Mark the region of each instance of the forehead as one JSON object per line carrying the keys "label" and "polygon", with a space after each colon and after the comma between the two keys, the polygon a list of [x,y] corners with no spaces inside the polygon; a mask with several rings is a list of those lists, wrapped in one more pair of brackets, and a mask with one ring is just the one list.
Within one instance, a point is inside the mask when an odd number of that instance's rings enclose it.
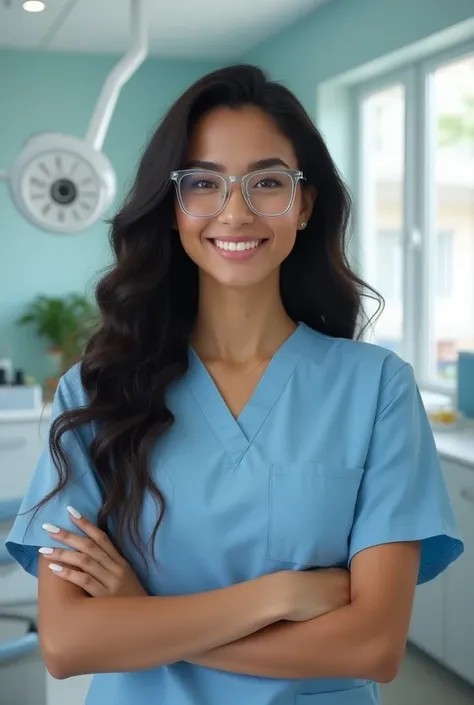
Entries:
{"label": "forehead", "polygon": [[201,160],[222,164],[227,171],[239,173],[245,170],[249,164],[271,157],[280,158],[291,168],[298,168],[296,157],[292,143],[280,130],[272,118],[255,107],[244,107],[239,109],[220,108],[213,111],[201,119],[195,127],[189,144],[188,157],[189,161]]}

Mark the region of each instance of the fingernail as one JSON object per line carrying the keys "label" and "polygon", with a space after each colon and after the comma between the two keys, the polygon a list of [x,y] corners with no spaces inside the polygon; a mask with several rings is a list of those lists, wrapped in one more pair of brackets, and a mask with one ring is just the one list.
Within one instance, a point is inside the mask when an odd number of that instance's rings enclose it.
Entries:
{"label": "fingernail", "polygon": [[67,510],[73,517],[77,519],[81,519],[81,515],[80,512],[71,506],[67,506]]}
{"label": "fingernail", "polygon": [[61,572],[63,569],[63,567],[53,563],[51,563],[50,565],[49,563],[49,568],[54,572]]}
{"label": "fingernail", "polygon": [[56,534],[60,532],[60,528],[52,524],[46,523],[44,524],[43,525],[43,529],[50,533]]}
{"label": "fingernail", "polygon": [[55,549],[48,547],[43,547],[39,549],[39,552],[43,554],[49,554],[53,553],[53,550]]}

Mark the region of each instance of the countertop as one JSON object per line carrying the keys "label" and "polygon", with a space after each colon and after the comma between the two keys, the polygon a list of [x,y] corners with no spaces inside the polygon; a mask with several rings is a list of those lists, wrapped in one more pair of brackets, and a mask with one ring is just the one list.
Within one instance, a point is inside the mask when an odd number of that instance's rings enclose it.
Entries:
{"label": "countertop", "polygon": [[448,430],[434,431],[435,442],[439,453],[444,458],[470,466],[474,471],[474,422],[464,427]]}
{"label": "countertop", "polygon": [[[435,441],[439,452],[441,456],[453,461],[468,465],[474,470],[474,419],[465,425],[459,428],[438,430],[434,430]],[[36,409],[31,409],[4,411],[0,411],[0,423],[12,423],[32,421],[47,421],[51,414],[51,404],[45,404],[44,406]]]}
{"label": "countertop", "polygon": [[40,407],[31,409],[0,410],[0,423],[12,423],[30,421],[38,421],[49,420],[51,413],[52,405],[48,403]]}

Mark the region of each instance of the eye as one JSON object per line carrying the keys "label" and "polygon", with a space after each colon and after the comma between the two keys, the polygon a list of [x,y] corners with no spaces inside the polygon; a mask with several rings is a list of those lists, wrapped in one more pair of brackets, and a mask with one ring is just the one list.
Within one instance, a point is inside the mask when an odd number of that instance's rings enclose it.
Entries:
{"label": "eye", "polygon": [[267,177],[262,179],[261,179],[255,184],[254,188],[270,188],[281,187],[281,183],[277,178],[273,177]]}
{"label": "eye", "polygon": [[201,190],[210,189],[219,189],[219,184],[216,183],[208,179],[198,178],[200,179],[196,179],[189,184],[189,187],[195,189],[203,189]]}

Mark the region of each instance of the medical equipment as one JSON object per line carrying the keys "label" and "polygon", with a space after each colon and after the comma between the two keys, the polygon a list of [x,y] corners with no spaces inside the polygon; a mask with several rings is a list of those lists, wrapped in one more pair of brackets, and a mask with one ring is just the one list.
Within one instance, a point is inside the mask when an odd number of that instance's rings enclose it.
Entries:
{"label": "medical equipment", "polygon": [[0,173],[0,178],[8,182],[13,199],[20,212],[31,222],[45,231],[66,234],[82,231],[100,218],[114,199],[116,192],[116,176],[111,163],[101,150],[106,136],[121,89],[144,61],[148,52],[148,43],[143,0],[131,0],[131,41],[129,50],[108,75],[94,110],[85,138],[59,133],[42,133],[32,136],[24,145],[18,157],[9,170]]}

